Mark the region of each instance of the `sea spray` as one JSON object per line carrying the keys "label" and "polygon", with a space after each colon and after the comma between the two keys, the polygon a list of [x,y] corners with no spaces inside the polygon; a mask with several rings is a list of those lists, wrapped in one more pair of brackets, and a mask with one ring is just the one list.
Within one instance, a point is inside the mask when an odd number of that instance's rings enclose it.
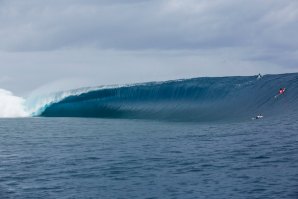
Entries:
{"label": "sea spray", "polygon": [[21,117],[25,117],[29,115],[30,114],[25,111],[25,107],[24,105],[25,99],[22,98],[14,95],[13,94],[12,92],[2,89],[0,89],[0,117],[5,118]]}

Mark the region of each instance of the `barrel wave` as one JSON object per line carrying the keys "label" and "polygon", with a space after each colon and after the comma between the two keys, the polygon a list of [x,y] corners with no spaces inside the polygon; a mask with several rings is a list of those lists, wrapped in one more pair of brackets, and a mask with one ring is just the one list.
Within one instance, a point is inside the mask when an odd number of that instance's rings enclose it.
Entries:
{"label": "barrel wave", "polygon": [[[53,103],[49,104],[39,111],[38,116],[49,117],[83,117],[106,118],[145,119],[188,122],[229,121],[247,120],[258,114],[262,114],[265,118],[277,116],[283,116],[296,113],[298,109],[298,73],[291,73],[293,74],[267,75],[260,78],[256,76],[238,77],[210,77],[179,80],[163,82],[155,82],[106,88],[91,89],[90,91],[76,95],[71,95]],[[286,87],[287,89],[283,95],[275,97],[281,87]]]}

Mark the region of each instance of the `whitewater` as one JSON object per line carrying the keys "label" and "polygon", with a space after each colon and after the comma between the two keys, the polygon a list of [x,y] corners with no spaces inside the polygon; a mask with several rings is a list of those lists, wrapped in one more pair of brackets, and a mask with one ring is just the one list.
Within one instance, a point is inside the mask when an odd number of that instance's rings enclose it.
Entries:
{"label": "whitewater", "polygon": [[0,116],[1,118],[14,117],[25,117],[31,115],[25,111],[25,107],[24,105],[25,101],[23,98],[15,96],[9,91],[2,89],[0,89]]}

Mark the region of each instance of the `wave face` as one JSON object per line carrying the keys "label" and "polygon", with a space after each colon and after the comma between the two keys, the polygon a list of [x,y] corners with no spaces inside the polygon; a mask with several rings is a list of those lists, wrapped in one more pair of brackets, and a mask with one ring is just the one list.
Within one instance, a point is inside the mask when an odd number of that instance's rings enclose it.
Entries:
{"label": "wave face", "polygon": [[[298,73],[293,74],[271,75],[266,75],[259,79],[255,76],[245,77],[234,77],[200,78],[162,82],[157,82],[110,88],[101,88],[63,98],[62,100],[49,104],[40,111],[38,115],[46,117],[86,117],[109,118],[144,119],[164,120],[173,121],[214,121],[237,120],[246,120],[258,114],[262,114],[266,117],[297,112],[298,98]],[[276,98],[274,97],[278,92],[280,87],[286,87],[287,91],[282,95]]]}
{"label": "wave face", "polygon": [[45,109],[53,104],[57,103],[70,96],[76,96],[80,95],[84,93],[87,93],[93,90],[96,90],[105,88],[107,87],[91,87],[89,88],[83,88],[66,91],[57,92],[55,93],[49,93],[46,95],[33,95],[27,98],[24,103],[25,109],[25,110],[29,115],[34,116],[38,116],[42,114],[45,110]]}

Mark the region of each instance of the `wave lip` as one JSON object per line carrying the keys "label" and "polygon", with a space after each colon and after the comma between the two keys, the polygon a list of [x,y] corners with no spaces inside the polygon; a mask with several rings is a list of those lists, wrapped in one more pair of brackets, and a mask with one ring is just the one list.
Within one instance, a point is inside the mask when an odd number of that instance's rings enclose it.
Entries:
{"label": "wave lip", "polygon": [[[75,95],[71,95],[44,107],[45,108],[39,111],[39,116],[50,117],[87,117],[110,118],[143,119],[149,119],[175,121],[218,121],[247,119],[260,113],[267,116],[277,115],[297,110],[298,80],[298,73],[293,74],[271,75],[267,75],[260,79],[256,76],[244,77],[232,77],[200,78],[162,82],[155,82],[106,88],[98,88]],[[286,87],[288,92],[276,99],[274,97],[280,87]]]}

